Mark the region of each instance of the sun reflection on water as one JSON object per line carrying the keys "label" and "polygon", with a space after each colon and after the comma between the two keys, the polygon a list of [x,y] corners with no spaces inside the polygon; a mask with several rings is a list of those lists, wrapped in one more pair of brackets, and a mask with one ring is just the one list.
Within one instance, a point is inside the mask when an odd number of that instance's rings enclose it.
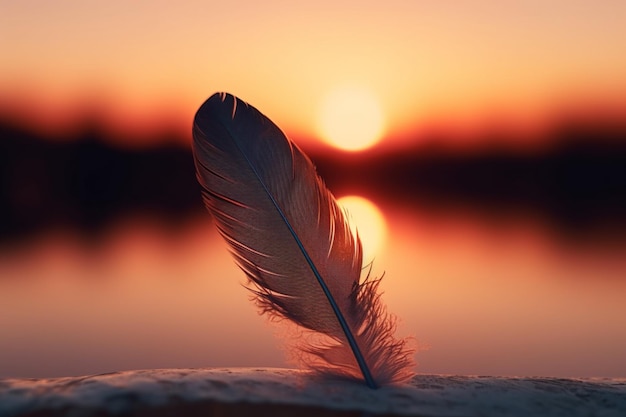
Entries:
{"label": "sun reflection on water", "polygon": [[343,207],[347,215],[348,219],[353,235],[359,236],[362,244],[364,264],[370,263],[383,247],[387,236],[387,225],[384,217],[380,209],[373,203],[369,200],[359,196],[352,195],[342,197],[338,199],[339,205]]}

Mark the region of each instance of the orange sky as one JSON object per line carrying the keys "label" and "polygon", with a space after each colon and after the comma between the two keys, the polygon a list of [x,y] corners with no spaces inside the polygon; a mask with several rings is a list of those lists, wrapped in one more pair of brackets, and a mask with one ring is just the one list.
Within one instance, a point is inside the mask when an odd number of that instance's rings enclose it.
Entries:
{"label": "orange sky", "polygon": [[370,91],[380,102],[388,137],[397,137],[440,123],[452,130],[470,128],[504,120],[518,126],[533,125],[566,106],[577,107],[589,102],[626,109],[626,3],[620,0],[599,2],[566,0],[513,2],[484,0],[461,3],[410,1],[318,1],[305,5],[284,1],[259,2],[250,0],[223,2],[108,1],[102,2],[32,0],[17,2],[0,1],[0,107],[27,114],[46,127],[64,126],[88,111],[100,113],[119,130],[143,129],[154,120],[188,128],[196,108],[215,90],[229,91],[254,104],[293,136],[315,137],[322,98],[339,85],[358,85]]}

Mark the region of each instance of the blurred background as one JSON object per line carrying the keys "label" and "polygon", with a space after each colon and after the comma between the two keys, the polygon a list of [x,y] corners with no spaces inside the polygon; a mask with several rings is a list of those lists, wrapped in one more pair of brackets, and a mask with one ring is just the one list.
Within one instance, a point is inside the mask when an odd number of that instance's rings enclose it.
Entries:
{"label": "blurred background", "polygon": [[303,5],[285,1],[173,2],[0,1],[0,377],[41,377],[79,375],[130,369],[219,366],[287,366],[276,327],[258,315],[241,284],[245,282],[203,207],[190,152],[192,119],[197,108],[215,91],[229,91],[263,111],[309,154],[332,192],[345,203],[363,237],[374,275],[385,273],[383,288],[388,309],[400,318],[399,335],[413,335],[418,346],[418,373],[626,377],[626,3],[622,1],[477,1],[458,3],[415,1],[318,1]]}

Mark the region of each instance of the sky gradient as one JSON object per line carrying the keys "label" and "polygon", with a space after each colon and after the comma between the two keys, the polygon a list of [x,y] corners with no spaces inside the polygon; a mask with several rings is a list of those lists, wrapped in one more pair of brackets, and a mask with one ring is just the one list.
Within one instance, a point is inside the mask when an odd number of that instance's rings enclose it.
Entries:
{"label": "sky gradient", "polygon": [[196,108],[215,91],[228,91],[255,105],[292,135],[307,139],[319,136],[318,118],[323,97],[338,87],[357,84],[378,98],[384,115],[387,138],[414,138],[419,131],[437,126],[456,133],[484,129],[496,124],[520,129],[536,127],[563,112],[620,113],[626,109],[626,3],[619,1],[537,1],[517,2],[485,0],[453,4],[421,1],[320,1],[305,5],[284,1],[187,2],[175,5],[165,1],[110,2],[46,1],[0,2],[0,48],[3,57],[0,69],[0,110],[22,117],[47,129],[65,128],[85,114],[97,114],[115,131],[161,129],[165,123],[187,130]]}

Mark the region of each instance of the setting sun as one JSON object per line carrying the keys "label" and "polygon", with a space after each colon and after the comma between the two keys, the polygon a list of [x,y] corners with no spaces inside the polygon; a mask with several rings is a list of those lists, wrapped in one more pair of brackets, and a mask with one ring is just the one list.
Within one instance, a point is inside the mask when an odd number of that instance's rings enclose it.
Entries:
{"label": "setting sun", "polygon": [[338,203],[346,211],[352,233],[356,235],[357,231],[362,243],[363,251],[363,259],[365,263],[371,262],[382,247],[386,238],[387,230],[387,226],[382,213],[373,203],[366,199],[358,196],[346,196],[338,199]]}
{"label": "setting sun", "polygon": [[380,140],[383,132],[383,115],[378,101],[370,92],[363,88],[350,86],[335,89],[324,98],[320,106],[318,128],[324,140],[335,147],[351,151],[357,151],[370,147]]}

